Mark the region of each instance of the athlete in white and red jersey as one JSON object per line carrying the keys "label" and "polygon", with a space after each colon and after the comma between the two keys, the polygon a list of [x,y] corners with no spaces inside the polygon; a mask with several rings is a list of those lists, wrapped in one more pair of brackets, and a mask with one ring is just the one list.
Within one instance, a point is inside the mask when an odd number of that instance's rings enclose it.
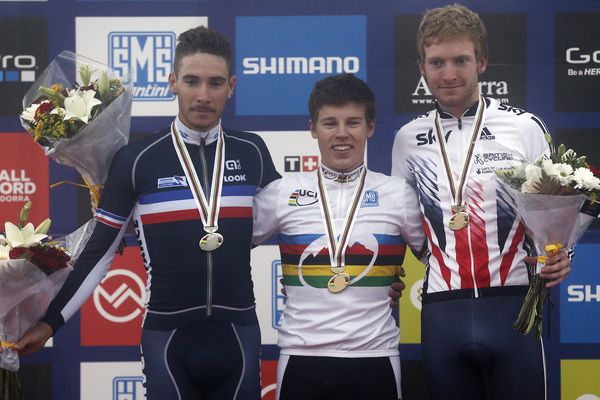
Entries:
{"label": "athlete in white and red jersey", "polygon": [[[547,131],[542,121],[534,115],[479,95],[478,76],[486,70],[488,58],[485,27],[477,14],[460,5],[455,4],[426,11],[417,33],[420,71],[437,101],[437,107],[402,127],[396,136],[393,151],[392,174],[407,179],[417,189],[422,215],[422,225],[428,240],[429,253],[423,290],[422,329],[422,351],[431,400],[444,399],[474,400],[489,397],[493,399],[545,399],[545,369],[542,342],[531,335],[522,335],[512,328],[524,298],[529,279],[525,260],[531,262],[524,228],[517,217],[513,198],[495,183],[495,170],[509,167],[512,160],[535,160],[549,151],[544,136]],[[564,280],[570,269],[570,261],[564,251],[549,259],[540,276],[553,286]]]}
{"label": "athlete in white and red jersey", "polygon": [[[423,218],[423,227],[428,238],[431,255],[428,260],[428,268],[423,293],[440,295],[458,289],[472,289],[475,296],[483,288],[503,286],[528,285],[529,279],[527,269],[523,260],[528,254],[524,241],[525,230],[517,215],[513,198],[496,183],[495,170],[511,167],[512,160],[535,160],[548,153],[549,148],[545,138],[546,128],[540,119],[526,111],[503,104],[494,99],[481,97],[484,103],[482,110],[482,121],[477,133],[472,133],[479,101],[457,118],[439,108],[418,117],[400,129],[394,142],[392,174],[406,179],[418,190]],[[449,160],[455,183],[459,181],[472,136],[476,139],[470,160],[470,170],[466,180],[463,199],[470,217],[468,226],[464,229],[454,231],[448,226],[455,201],[452,195],[436,135],[435,122],[436,113],[440,119]]]}
{"label": "athlete in white and red jersey", "polygon": [[277,232],[287,298],[278,340],[281,351],[277,374],[277,398],[286,400],[315,399],[342,400],[365,399],[398,400],[400,396],[399,330],[389,307],[388,291],[391,283],[397,281],[405,250],[404,240],[419,251],[426,240],[421,229],[416,193],[404,180],[367,170],[364,164],[364,153],[367,139],[372,136],[374,128],[374,96],[366,83],[350,74],[329,77],[316,83],[309,100],[311,133],[318,140],[322,164],[316,172],[285,177],[270,184],[254,198],[254,242],[258,244]]}

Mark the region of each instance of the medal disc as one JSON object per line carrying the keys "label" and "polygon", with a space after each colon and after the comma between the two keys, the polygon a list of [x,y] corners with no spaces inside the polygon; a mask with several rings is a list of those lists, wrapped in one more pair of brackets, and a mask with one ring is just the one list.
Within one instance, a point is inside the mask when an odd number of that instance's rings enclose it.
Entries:
{"label": "medal disc", "polygon": [[345,289],[348,285],[350,281],[350,276],[346,273],[340,273],[333,276],[329,281],[327,286],[329,291],[333,293],[338,293]]}
{"label": "medal disc", "polygon": [[216,232],[212,232],[214,233],[209,233],[202,237],[199,243],[200,248],[205,251],[213,251],[220,247],[224,240],[222,235]]}
{"label": "medal disc", "polygon": [[469,221],[469,215],[465,212],[460,211],[462,212],[455,213],[450,219],[449,224],[449,228],[454,231],[457,231],[463,229],[468,225]]}

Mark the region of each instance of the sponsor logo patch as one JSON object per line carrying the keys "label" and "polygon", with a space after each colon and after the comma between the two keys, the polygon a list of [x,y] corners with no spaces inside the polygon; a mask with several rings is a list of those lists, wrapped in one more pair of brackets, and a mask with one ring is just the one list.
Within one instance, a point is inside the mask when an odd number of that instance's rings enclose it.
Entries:
{"label": "sponsor logo patch", "polygon": [[181,187],[188,187],[187,183],[186,178],[185,176],[174,176],[170,177],[158,178],[157,183],[157,188],[162,189],[162,188]]}
{"label": "sponsor logo patch", "polygon": [[364,192],[363,198],[361,203],[361,207],[378,207],[379,205],[379,196],[378,191],[370,190],[368,190]]}
{"label": "sponsor logo patch", "polygon": [[311,190],[301,189],[296,189],[290,196],[288,201],[288,205],[296,207],[312,205],[318,202],[318,196],[316,192]]}

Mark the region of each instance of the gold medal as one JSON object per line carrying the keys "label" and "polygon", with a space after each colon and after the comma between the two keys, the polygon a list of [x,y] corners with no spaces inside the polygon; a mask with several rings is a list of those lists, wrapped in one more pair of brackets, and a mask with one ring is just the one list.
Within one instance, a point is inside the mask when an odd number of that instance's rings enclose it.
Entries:
{"label": "gold medal", "polygon": [[458,205],[453,207],[452,205],[451,210],[453,214],[449,221],[449,228],[454,231],[457,231],[463,229],[468,225],[469,221],[469,216],[466,210],[466,206],[462,205]]}
{"label": "gold medal", "polygon": [[469,215],[465,212],[463,210],[452,215],[449,222],[449,228],[454,231],[456,231],[464,229],[468,225],[469,221]]}
{"label": "gold medal", "polygon": [[346,273],[338,273],[332,277],[329,281],[327,286],[329,291],[332,293],[338,293],[342,291],[347,287],[350,282],[350,276]]}
{"label": "gold medal", "polygon": [[202,237],[203,238],[199,241],[199,245],[201,249],[208,252],[213,251],[219,248],[222,244],[224,239],[222,235],[217,232],[212,232],[214,233],[209,233]]}

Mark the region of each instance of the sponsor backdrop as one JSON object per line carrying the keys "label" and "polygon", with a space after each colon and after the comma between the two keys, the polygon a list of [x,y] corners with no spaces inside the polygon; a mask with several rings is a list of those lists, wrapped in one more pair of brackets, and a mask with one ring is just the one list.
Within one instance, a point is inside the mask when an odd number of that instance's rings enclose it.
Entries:
{"label": "sponsor backdrop", "polygon": [[[37,223],[49,215],[54,221],[53,234],[69,233],[90,216],[88,193],[67,185],[51,189],[48,183],[78,179],[74,171],[50,161],[22,130],[18,118],[24,93],[59,51],[68,49],[110,65],[120,74],[129,74],[135,82],[131,140],[145,136],[168,124],[177,110],[176,100],[168,89],[167,78],[173,59],[177,35],[190,27],[205,23],[232,38],[238,87],[224,114],[225,126],[257,132],[266,139],[278,170],[291,174],[315,169],[319,161],[318,148],[307,129],[306,99],[315,81],[333,73],[351,72],[368,81],[378,98],[376,135],[368,142],[369,167],[388,174],[394,133],[400,126],[431,107],[432,97],[416,66],[415,31],[422,10],[448,3],[440,0],[402,1],[331,0],[324,2],[233,0],[170,1],[32,0],[0,0],[0,221],[14,220],[24,200],[34,200],[32,219]],[[564,142],[589,155],[592,162],[600,165],[600,3],[581,0],[559,0],[503,1],[465,0],[465,4],[479,12],[488,26],[491,58],[488,70],[481,80],[481,91],[506,103],[541,115],[559,142]],[[117,256],[109,273],[79,313],[55,336],[52,346],[23,360],[21,373],[27,399],[143,399],[139,343],[146,276],[132,233],[124,256]],[[587,400],[600,398],[600,275],[596,256],[600,250],[600,225],[594,226],[577,249],[572,273],[566,282],[552,291],[554,308],[548,309],[544,335],[548,367],[549,399]],[[286,299],[280,294],[280,259],[277,247],[271,243],[253,250],[253,275],[262,335],[263,399],[274,399],[278,323]],[[428,398],[420,358],[420,285],[425,267],[411,256],[406,261],[407,282],[398,317],[402,329],[403,389],[406,400]]]}

